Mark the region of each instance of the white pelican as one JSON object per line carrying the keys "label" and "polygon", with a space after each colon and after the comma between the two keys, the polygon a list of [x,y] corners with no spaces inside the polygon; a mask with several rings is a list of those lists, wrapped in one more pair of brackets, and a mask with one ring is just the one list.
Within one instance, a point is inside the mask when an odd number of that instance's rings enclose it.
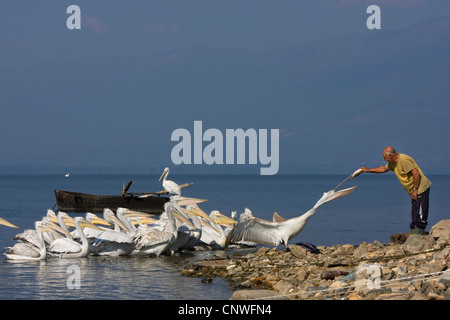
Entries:
{"label": "white pelican", "polygon": [[71,238],[73,238],[73,234],[71,233],[70,232],[68,226],[67,228],[67,223],[71,225],[74,223],[74,219],[67,214],[67,213],[59,211],[56,217],[60,227],[62,229],[68,233],[69,233]]}
{"label": "white pelican", "polygon": [[[201,225],[200,221],[195,214],[188,210],[183,209],[176,204],[175,206],[178,213],[180,213],[183,219],[176,219],[177,236],[174,242],[170,248],[170,253],[172,254],[180,249],[185,248],[189,243],[197,243],[201,234]],[[190,214],[192,218],[192,224],[189,218],[184,214]],[[188,246],[192,246],[191,244]]]}
{"label": "white pelican", "polygon": [[68,238],[57,239],[50,244],[49,248],[49,252],[61,258],[76,258],[87,257],[89,254],[89,243],[82,229],[87,226],[95,229],[99,227],[87,221],[82,217],[76,217],[74,220],[74,225],[77,231],[81,241],[80,243]]}
{"label": "white pelican", "polygon": [[0,225],[2,225],[14,228],[19,228],[19,227],[2,218],[0,218]]}
{"label": "white pelican", "polygon": [[188,204],[183,211],[191,216],[191,219],[193,223],[194,227],[189,229],[189,237],[184,244],[179,247],[182,249],[194,249],[196,245],[200,243],[200,239],[202,234],[202,227],[205,223],[204,221],[202,225],[202,221],[206,220],[213,223],[213,221],[204,211],[199,208],[197,204]]}
{"label": "white pelican", "polygon": [[181,196],[181,189],[179,185],[173,181],[169,180],[166,180],[167,177],[170,171],[168,167],[166,167],[163,172],[160,178],[159,179],[160,182],[163,177],[162,187],[171,195],[174,196]]}
{"label": "white pelican", "polygon": [[[70,234],[59,227],[58,225],[54,224],[48,216],[46,216],[41,220],[42,224],[46,226],[45,230],[42,231],[42,235],[45,243],[49,244],[53,241],[58,238],[62,238],[64,233],[65,236],[71,236]],[[36,229],[25,229],[22,233],[16,234],[13,239],[19,241],[32,244],[36,247],[40,247],[40,235]]]}
{"label": "white pelican", "polygon": [[[100,228],[99,229],[95,229],[88,227],[84,228],[84,232],[87,238],[91,240],[92,239],[96,239],[102,232],[110,229],[111,225],[109,222],[104,219],[103,219],[92,213],[88,212],[87,211],[85,218],[87,221],[92,223],[96,225]],[[107,226],[108,227],[103,227],[99,226],[98,225],[98,224]]]}
{"label": "white pelican", "polygon": [[226,225],[238,223],[236,221],[227,217],[216,210],[210,212],[210,217],[213,221],[213,223],[205,223],[202,229],[202,233],[200,241],[207,245],[211,246],[212,249],[216,250],[225,248],[227,244],[227,236],[221,225]]}
{"label": "white pelican", "polygon": [[12,247],[8,248],[5,254],[7,259],[12,260],[42,260],[46,259],[47,253],[46,246],[43,237],[42,233],[48,230],[41,221],[35,221],[35,228],[39,237],[39,246],[37,247],[30,243],[25,243],[21,242],[17,243]]}
{"label": "white pelican", "polygon": [[171,201],[165,203],[164,207],[166,216],[167,214],[168,223],[163,230],[150,226],[141,227],[135,231],[134,240],[136,244],[136,249],[141,253],[158,256],[170,248],[177,238],[177,229],[175,217],[181,216],[176,210],[172,198]]}
{"label": "white pelican", "polygon": [[288,241],[300,233],[305,226],[308,220],[323,203],[349,195],[357,186],[338,191],[332,190],[323,194],[323,195],[312,208],[301,216],[289,219],[278,219],[284,221],[270,221],[254,218],[251,213],[241,217],[241,222],[237,224],[232,233],[229,241],[236,243],[245,242],[252,242],[269,245],[278,246],[281,242],[287,249]]}
{"label": "white pelican", "polygon": [[[105,230],[97,235],[97,239],[94,242],[91,249],[93,254],[108,256],[119,256],[131,254],[135,248],[134,237],[136,230],[132,223],[125,217],[127,215],[128,209],[124,208],[118,208],[116,212],[116,217],[110,209],[105,209],[104,214],[105,220],[114,222],[120,228],[113,230]],[[144,217],[146,214],[141,213]]]}

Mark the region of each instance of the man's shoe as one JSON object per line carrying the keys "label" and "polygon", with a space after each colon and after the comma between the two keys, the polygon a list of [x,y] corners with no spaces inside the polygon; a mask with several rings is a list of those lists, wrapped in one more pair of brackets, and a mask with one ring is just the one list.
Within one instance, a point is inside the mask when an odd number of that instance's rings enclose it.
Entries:
{"label": "man's shoe", "polygon": [[419,227],[415,227],[411,229],[411,234],[413,234],[424,235],[425,233],[425,229],[417,228]]}

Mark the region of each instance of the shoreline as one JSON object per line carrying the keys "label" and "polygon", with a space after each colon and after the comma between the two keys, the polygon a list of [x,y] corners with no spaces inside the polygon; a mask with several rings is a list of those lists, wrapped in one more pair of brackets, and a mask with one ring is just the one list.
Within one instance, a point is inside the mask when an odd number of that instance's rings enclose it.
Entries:
{"label": "shoreline", "polygon": [[262,247],[255,252],[242,255],[238,250],[227,259],[216,259],[199,261],[181,271],[184,276],[201,278],[201,282],[213,282],[215,278],[223,278],[230,282],[229,286],[234,292],[229,299],[234,300],[256,299],[285,300],[450,300],[450,220],[441,220],[430,229],[429,235],[417,235],[401,234],[391,236],[391,242],[384,244],[376,240],[372,243],[364,242],[356,246],[348,244],[328,246],[317,246],[321,253],[315,254],[299,245],[290,244],[287,252],[276,248]]}

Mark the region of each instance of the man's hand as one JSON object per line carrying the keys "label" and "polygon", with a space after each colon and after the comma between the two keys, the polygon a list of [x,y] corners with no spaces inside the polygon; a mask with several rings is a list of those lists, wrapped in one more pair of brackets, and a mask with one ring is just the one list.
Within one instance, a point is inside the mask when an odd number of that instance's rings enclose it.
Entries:
{"label": "man's hand", "polygon": [[418,192],[419,191],[415,190],[411,193],[411,196],[414,201],[418,201]]}

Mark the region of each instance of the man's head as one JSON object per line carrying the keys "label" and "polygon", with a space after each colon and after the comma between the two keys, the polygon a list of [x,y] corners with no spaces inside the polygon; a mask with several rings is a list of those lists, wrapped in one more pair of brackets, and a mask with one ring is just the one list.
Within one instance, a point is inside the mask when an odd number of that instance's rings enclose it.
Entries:
{"label": "man's head", "polygon": [[397,158],[397,154],[396,150],[392,147],[388,146],[389,147],[384,148],[382,154],[385,161],[390,162],[396,162]]}

